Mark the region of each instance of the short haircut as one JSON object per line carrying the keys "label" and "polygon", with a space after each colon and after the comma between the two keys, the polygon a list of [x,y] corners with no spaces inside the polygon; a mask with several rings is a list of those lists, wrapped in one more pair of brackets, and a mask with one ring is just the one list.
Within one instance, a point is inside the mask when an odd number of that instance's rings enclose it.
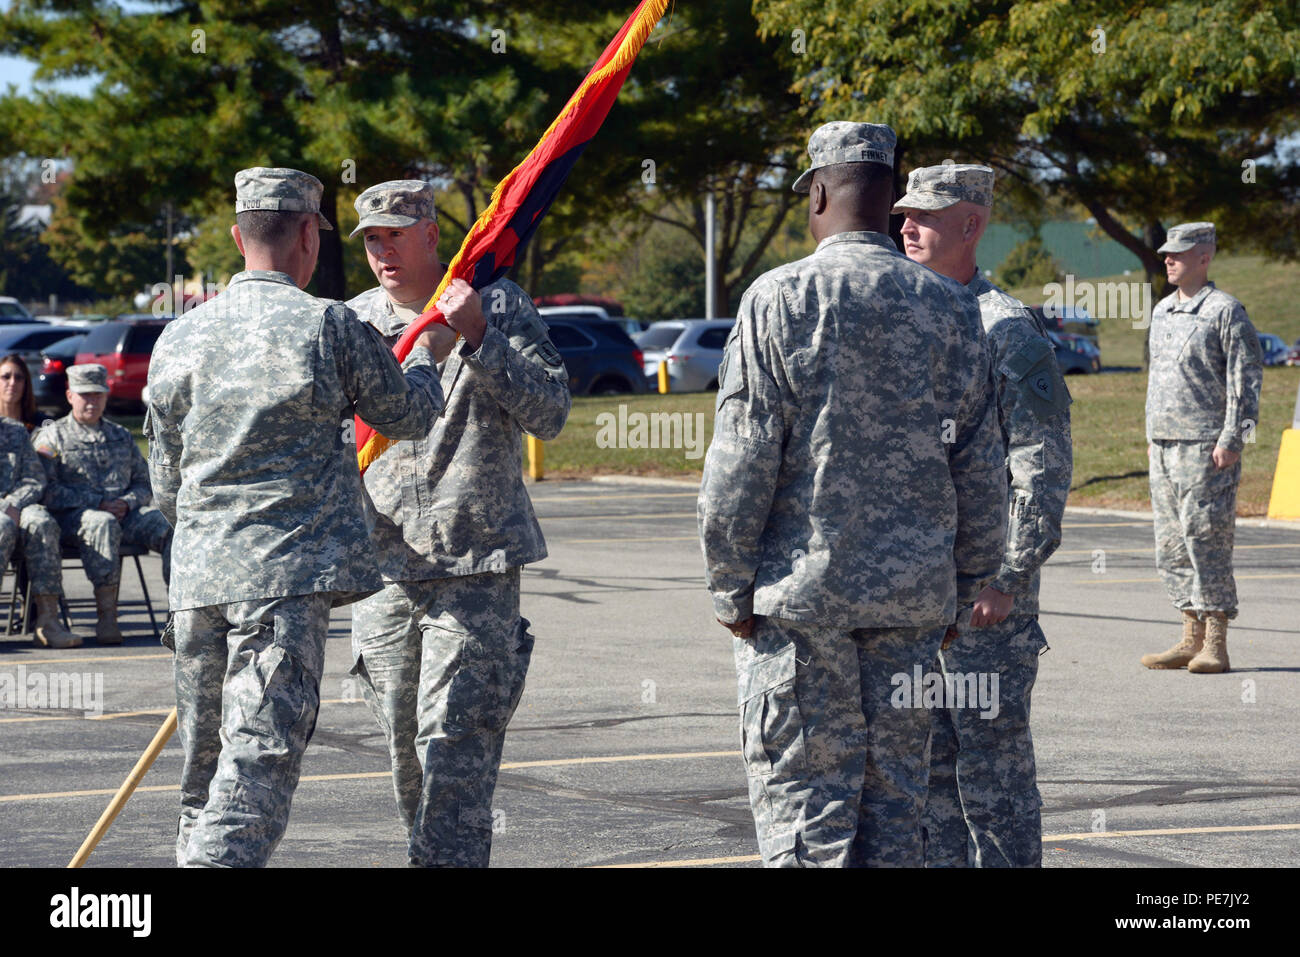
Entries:
{"label": "short haircut", "polygon": [[884,181],[893,182],[893,171],[891,167],[875,162],[851,162],[822,167],[815,171],[815,178],[824,185],[828,192],[837,192],[845,190],[866,192]]}
{"label": "short haircut", "polygon": [[277,246],[282,244],[294,234],[305,216],[315,217],[316,213],[307,213],[299,211],[259,210],[244,210],[235,216],[243,240],[261,246]]}

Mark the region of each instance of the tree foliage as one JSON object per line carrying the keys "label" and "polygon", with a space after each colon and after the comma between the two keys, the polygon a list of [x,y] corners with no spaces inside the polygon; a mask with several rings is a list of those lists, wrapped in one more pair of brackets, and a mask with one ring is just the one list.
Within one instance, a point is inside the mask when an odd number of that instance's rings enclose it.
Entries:
{"label": "tree foliage", "polygon": [[[0,51],[36,61],[38,80],[92,75],[102,79],[88,97],[45,92],[0,101],[0,153],[68,158],[75,167],[65,192],[70,223],[62,235],[89,244],[75,256],[79,267],[136,241],[170,201],[182,223],[191,269],[218,276],[230,268],[234,171],[250,165],[291,165],[312,172],[324,182],[323,212],[342,231],[324,234],[314,291],[335,297],[372,283],[359,244],[343,238],[355,223],[351,202],[365,186],[390,178],[423,177],[438,187],[444,256],[449,257],[499,181],[535,144],[632,8],[633,0],[399,2],[142,0],[125,8],[109,0],[15,0],[0,17]],[[672,221],[703,249],[701,191],[710,183],[719,196],[719,273],[733,281],[753,264],[755,223],[759,239],[780,225],[794,198],[786,194],[798,106],[768,42],[759,41],[747,0],[726,0],[709,6],[680,4],[653,34],[604,128],[582,158],[515,272],[529,289],[545,291],[578,275],[584,260],[605,250],[604,222],[650,213]],[[100,286],[126,280],[129,268],[104,269],[93,280]],[[642,180],[646,158],[658,167],[650,189]]]}
{"label": "tree foliage", "polygon": [[[754,9],[765,35],[786,40],[784,59],[807,108],[820,120],[849,118],[889,123],[897,130],[906,168],[952,158],[989,163],[1005,173],[1000,188],[1054,194],[1085,207],[1105,232],[1141,257],[1149,273],[1160,270],[1153,248],[1168,224],[1186,220],[1214,219],[1228,244],[1294,257],[1300,250],[1294,224],[1300,214],[1300,150],[1287,148],[1300,127],[1300,6],[1252,0],[1120,0],[926,3],[919,0],[763,0]],[[791,51],[793,31],[805,32],[806,54]]]}

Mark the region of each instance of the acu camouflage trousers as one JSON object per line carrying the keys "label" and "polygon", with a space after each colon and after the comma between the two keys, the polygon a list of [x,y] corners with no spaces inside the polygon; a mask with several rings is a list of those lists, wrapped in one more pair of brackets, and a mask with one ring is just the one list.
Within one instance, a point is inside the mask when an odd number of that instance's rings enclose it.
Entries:
{"label": "acu camouflage trousers", "polygon": [[1230,620],[1237,616],[1237,596],[1232,564],[1236,498],[1241,472],[1241,461],[1226,469],[1217,469],[1211,459],[1216,442],[1153,440],[1150,456],[1150,487],[1154,518],[1157,569],[1174,606],[1180,610],[1224,612]]}
{"label": "acu camouflage trousers", "polygon": [[1038,669],[1038,658],[1047,643],[1035,616],[1011,616],[995,626],[965,629],[938,658],[937,667],[945,677],[959,682],[963,676],[999,675],[992,708],[984,708],[968,699],[962,707],[951,701],[931,710],[932,739],[929,787],[923,820],[926,867],[1041,867],[1041,799],[1036,782],[1036,770],[1030,724],[1030,700]]}
{"label": "acu camouflage trousers", "polygon": [[32,587],[32,593],[38,595],[62,595],[60,533],[57,523],[42,505],[28,505],[21,510],[17,526],[5,513],[0,512],[0,568],[7,567],[16,546],[20,549]]}
{"label": "acu camouflage trousers", "polygon": [[120,545],[124,543],[144,546],[162,554],[164,582],[169,582],[172,527],[160,510],[150,505],[130,510],[120,522],[110,512],[86,508],[61,511],[56,514],[63,543],[78,547],[87,577],[95,587],[116,584],[120,579]]}
{"label": "acu camouflage trousers", "polygon": [[929,769],[930,714],[923,708],[893,707],[896,674],[911,675],[915,666],[929,667],[938,651],[945,628],[885,628],[852,630],[764,617],[756,620],[751,640],[734,639],[743,752],[759,846],[766,866],[922,866],[921,818]]}
{"label": "acu camouflage trousers", "polygon": [[353,671],[390,748],[399,816],[409,829],[409,857],[412,864],[426,866],[486,867],[489,861],[494,821],[491,807],[507,726],[521,698],[534,640],[519,613],[520,569],[504,573],[390,583],[381,592],[353,605],[353,649],[357,659]]}
{"label": "acu camouflage trousers", "polygon": [[173,614],[178,729],[184,752],[176,857],[179,866],[248,867],[264,866],[285,832],[303,755],[316,725],[325,645],[334,593],[321,592],[290,597],[268,598],[177,611]]}

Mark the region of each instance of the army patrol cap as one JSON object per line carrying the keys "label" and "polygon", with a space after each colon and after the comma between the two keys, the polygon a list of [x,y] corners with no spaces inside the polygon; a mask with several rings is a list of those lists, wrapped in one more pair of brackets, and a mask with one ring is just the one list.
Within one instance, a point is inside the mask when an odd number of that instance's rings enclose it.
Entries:
{"label": "army patrol cap", "polygon": [[791,188],[798,193],[809,193],[813,172],[819,168],[853,162],[875,162],[892,168],[896,138],[894,131],[888,125],[837,121],[820,126],[810,137],[807,148],[811,162],[810,167],[799,176]]}
{"label": "army patrol cap", "polygon": [[320,180],[310,174],[288,168],[253,167],[239,171],[235,176],[236,198],[236,213],[255,210],[264,210],[315,213],[321,229],[334,229],[320,211],[320,201],[324,188]]}
{"label": "army patrol cap", "polygon": [[1180,253],[1191,249],[1196,245],[1203,243],[1215,244],[1217,239],[1213,222],[1193,222],[1173,226],[1168,230],[1166,241],[1157,249],[1157,253]]}
{"label": "army patrol cap", "polygon": [[908,208],[922,210],[942,210],[963,201],[968,201],[991,209],[993,201],[994,171],[987,166],[962,164],[945,164],[914,169],[909,176],[906,194],[897,201],[891,212],[897,214]]}
{"label": "army patrol cap", "polygon": [[93,363],[72,365],[67,368],[68,389],[75,393],[109,393],[107,382],[107,370],[104,365]]}
{"label": "army patrol cap", "polygon": [[437,220],[432,184],[417,180],[385,181],[369,188],[358,196],[354,204],[360,218],[358,225],[350,234],[349,238],[369,227],[405,228],[413,226],[423,219]]}

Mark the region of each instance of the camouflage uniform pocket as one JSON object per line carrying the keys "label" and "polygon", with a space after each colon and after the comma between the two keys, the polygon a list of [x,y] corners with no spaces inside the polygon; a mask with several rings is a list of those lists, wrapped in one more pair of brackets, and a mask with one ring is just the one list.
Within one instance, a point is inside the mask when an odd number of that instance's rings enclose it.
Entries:
{"label": "camouflage uniform pocket", "polygon": [[796,689],[795,645],[790,644],[778,652],[753,659],[740,681],[740,700],[742,749],[749,775],[799,775],[806,769],[806,746],[803,721]]}

